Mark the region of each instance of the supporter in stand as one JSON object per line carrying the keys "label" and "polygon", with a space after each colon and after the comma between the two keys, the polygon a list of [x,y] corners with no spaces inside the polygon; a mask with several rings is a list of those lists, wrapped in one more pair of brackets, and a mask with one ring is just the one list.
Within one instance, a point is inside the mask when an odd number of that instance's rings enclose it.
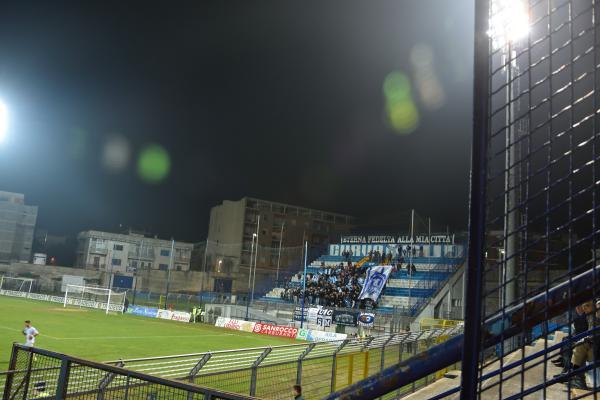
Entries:
{"label": "supporter in stand", "polygon": [[[572,388],[585,390],[589,390],[585,379],[584,372],[579,372],[574,375],[570,376],[571,371],[576,371],[595,359],[600,359],[600,334],[595,332],[584,338],[578,341],[572,351],[572,356],[569,368],[566,372],[555,376],[562,382],[569,382]],[[588,327],[586,330],[597,326],[597,319],[600,318],[600,299],[596,299],[596,305],[593,301],[589,301],[581,305],[581,310],[587,317]]]}

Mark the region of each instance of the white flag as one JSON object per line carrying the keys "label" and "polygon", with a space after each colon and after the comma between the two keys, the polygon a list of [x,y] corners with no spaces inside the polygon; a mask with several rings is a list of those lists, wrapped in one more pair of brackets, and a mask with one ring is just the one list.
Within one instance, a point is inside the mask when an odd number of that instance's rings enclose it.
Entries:
{"label": "white flag", "polygon": [[392,270],[392,266],[375,266],[368,269],[364,285],[359,296],[360,301],[361,300],[369,298],[373,300],[373,301],[377,301],[390,274]]}

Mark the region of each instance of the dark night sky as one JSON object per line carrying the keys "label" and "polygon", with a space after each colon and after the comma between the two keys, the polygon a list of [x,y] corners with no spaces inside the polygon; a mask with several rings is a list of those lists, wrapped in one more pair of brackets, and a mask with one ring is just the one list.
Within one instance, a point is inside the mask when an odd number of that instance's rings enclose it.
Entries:
{"label": "dark night sky", "polygon": [[[413,207],[439,224],[465,229],[467,223],[468,175],[471,123],[473,1],[412,0],[291,2],[279,1],[213,1],[178,3],[178,7],[154,7],[146,2],[84,2],[63,7],[54,2],[3,2],[0,11],[0,95],[10,112],[10,141],[0,146],[0,189],[25,193],[29,203],[40,205],[38,225],[58,234],[73,234],[82,229],[116,229],[119,223],[186,240],[205,239],[210,207],[225,199],[239,199],[245,195],[352,214],[364,218],[401,214]],[[433,48],[435,71],[447,98],[439,110],[428,110],[415,98],[420,114],[420,126],[409,135],[399,135],[387,125],[382,84],[387,74],[398,69],[415,78],[409,57],[412,46],[421,43]],[[134,161],[118,172],[108,171],[101,162],[105,142],[117,134],[130,145],[132,161],[143,146],[153,141],[165,147],[173,161],[169,177],[159,184],[144,183],[136,174]]]}

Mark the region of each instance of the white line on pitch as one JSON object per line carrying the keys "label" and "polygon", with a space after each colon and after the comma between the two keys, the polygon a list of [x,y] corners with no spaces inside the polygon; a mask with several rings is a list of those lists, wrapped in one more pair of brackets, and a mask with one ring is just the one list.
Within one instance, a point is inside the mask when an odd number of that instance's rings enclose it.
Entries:
{"label": "white line on pitch", "polygon": [[[22,330],[12,328],[1,326],[0,325],[0,329],[3,329],[15,332],[22,332]],[[61,338],[42,333],[40,333],[40,336],[46,337],[57,340],[61,340]]]}

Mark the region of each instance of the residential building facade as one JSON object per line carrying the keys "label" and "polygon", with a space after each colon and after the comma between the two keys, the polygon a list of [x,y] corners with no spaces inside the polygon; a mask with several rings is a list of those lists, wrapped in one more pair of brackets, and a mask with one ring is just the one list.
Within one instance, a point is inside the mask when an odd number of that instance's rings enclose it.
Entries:
{"label": "residential building facade", "polygon": [[148,237],[143,234],[131,232],[124,234],[91,230],[78,233],[77,266],[83,268],[104,270],[112,273],[121,272],[134,272],[138,270],[165,270],[188,271],[190,267],[191,252],[194,244],[175,241],[165,240],[154,237]]}
{"label": "residential building facade", "polygon": [[304,252],[303,245],[307,240],[310,250],[320,246],[324,249],[329,242],[340,234],[349,232],[356,224],[355,218],[351,216],[248,197],[236,201],[227,200],[211,209],[208,236],[206,245],[203,269],[211,275],[212,286],[206,289],[218,291],[231,291],[235,293],[246,293],[248,289],[248,275],[252,259],[252,266],[256,258],[256,284],[258,290],[262,281],[272,285],[281,272],[302,266]]}
{"label": "residential building facade", "polygon": [[32,247],[38,211],[38,206],[25,205],[25,198],[24,194],[0,191],[0,262],[4,263],[17,262],[30,262],[32,255]]}

